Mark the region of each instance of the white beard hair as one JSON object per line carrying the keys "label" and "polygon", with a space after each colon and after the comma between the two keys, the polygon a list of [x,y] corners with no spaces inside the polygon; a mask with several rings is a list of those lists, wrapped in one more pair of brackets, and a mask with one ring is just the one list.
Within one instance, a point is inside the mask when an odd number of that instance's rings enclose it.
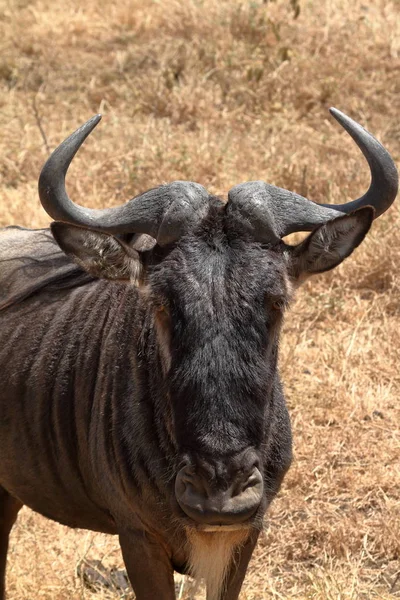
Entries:
{"label": "white beard hair", "polygon": [[207,593],[207,600],[219,600],[226,584],[226,579],[233,557],[235,549],[239,546],[243,545],[248,538],[249,534],[249,529],[243,529],[228,531],[209,532],[195,531],[187,529],[189,557],[189,573],[197,580],[203,579],[206,585]]}

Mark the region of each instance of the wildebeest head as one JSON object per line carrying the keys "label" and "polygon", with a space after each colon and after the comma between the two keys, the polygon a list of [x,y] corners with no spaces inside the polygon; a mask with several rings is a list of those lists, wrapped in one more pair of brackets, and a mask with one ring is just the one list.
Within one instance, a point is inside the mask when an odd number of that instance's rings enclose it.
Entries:
{"label": "wildebeest head", "polygon": [[[227,204],[209,195],[203,186],[190,182],[176,182],[145,192],[121,207],[103,210],[90,210],[74,205],[65,191],[65,174],[75,152],[100,119],[96,116],[69,137],[49,158],[40,176],[39,191],[42,205],[57,222],[52,225],[52,231],[61,248],[85,269],[97,277],[139,282],[157,335],[165,388],[173,419],[173,434],[181,462],[175,480],[175,496],[184,515],[207,528],[222,525],[233,527],[257,519],[276,490],[284,471],[271,483],[265,470],[271,445],[269,433],[273,423],[285,409],[277,371],[278,342],[283,313],[296,283],[311,274],[329,270],[346,258],[363,239],[373,220],[389,207],[397,194],[397,172],[389,155],[375,139],[359,125],[333,108],[332,113],[358,144],[370,164],[372,179],[369,190],[363,197],[344,205],[318,205],[296,194],[259,181],[237,185],[229,192]],[[137,250],[131,242],[132,234],[146,234],[156,240],[147,251]],[[283,236],[296,231],[313,231],[299,246],[289,246],[282,241]],[[286,449],[287,457],[280,457],[283,468],[290,462],[290,450]]]}

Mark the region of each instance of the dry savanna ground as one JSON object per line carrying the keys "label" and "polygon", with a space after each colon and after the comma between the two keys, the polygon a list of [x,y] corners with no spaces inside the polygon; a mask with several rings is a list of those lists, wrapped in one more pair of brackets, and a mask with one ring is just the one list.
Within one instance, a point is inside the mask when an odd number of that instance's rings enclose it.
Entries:
{"label": "dry savanna ground", "polygon": [[[364,124],[387,146],[400,164],[400,0],[275,0],[114,0],[0,0],[0,224],[45,225],[48,221],[37,200],[36,181],[42,162],[57,143],[94,113],[101,111],[105,118],[72,165],[67,187],[75,200],[92,207],[118,204],[143,190],[173,179],[195,180],[222,196],[237,182],[260,178],[320,201],[340,202],[361,195],[369,183],[368,169],[351,140],[328,115],[328,106],[335,105]],[[400,361],[400,203],[375,223],[369,237],[347,262],[333,272],[315,278],[301,288],[286,321],[280,361],[294,428],[295,462],[266,521],[266,529],[253,560],[241,596],[242,600],[293,599],[343,600],[400,598]],[[123,596],[115,589],[92,592],[77,575],[77,565],[88,556],[110,567],[123,568],[116,539],[90,532],[68,530],[24,509],[12,534],[8,576],[9,600],[117,599]],[[177,580],[180,598],[204,598],[187,580]]]}

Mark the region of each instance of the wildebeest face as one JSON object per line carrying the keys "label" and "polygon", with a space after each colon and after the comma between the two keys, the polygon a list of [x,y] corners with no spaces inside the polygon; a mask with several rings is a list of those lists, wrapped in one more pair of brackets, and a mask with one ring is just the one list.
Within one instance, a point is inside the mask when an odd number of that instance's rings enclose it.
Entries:
{"label": "wildebeest face", "polygon": [[237,224],[230,223],[224,212],[224,205],[215,203],[201,226],[180,240],[174,247],[165,249],[160,263],[149,272],[148,281],[151,301],[154,307],[156,325],[174,421],[174,431],[183,465],[177,476],[176,495],[183,510],[196,521],[219,524],[245,520],[255,512],[260,503],[263,491],[262,474],[262,445],[268,432],[273,401],[273,387],[276,383],[278,340],[283,312],[290,296],[290,284],[282,245],[264,245],[250,240]]}
{"label": "wildebeest face", "polygon": [[236,526],[258,516],[273,495],[264,483],[271,424],[279,403],[283,403],[277,371],[278,338],[284,309],[290,298],[292,283],[312,273],[324,271],[337,265],[361,242],[371,223],[372,209],[365,208],[322,225],[297,247],[288,247],[281,240],[262,243],[254,240],[246,229],[246,224],[229,212],[221,201],[210,198],[208,214],[177,240],[141,254],[126,240],[84,228],[57,223],[52,226],[53,233],[60,246],[94,276],[140,283],[148,317],[154,321],[165,388],[173,419],[172,428],[181,462],[175,481],[175,496],[183,512],[194,521],[208,527],[223,525]]}

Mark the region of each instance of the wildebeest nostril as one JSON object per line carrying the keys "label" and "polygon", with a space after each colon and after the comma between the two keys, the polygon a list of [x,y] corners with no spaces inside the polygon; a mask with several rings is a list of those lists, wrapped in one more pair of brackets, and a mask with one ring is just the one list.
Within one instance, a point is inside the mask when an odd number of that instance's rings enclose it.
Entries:
{"label": "wildebeest nostril", "polygon": [[178,472],[175,483],[175,495],[178,502],[182,509],[186,512],[184,506],[190,506],[197,510],[202,510],[202,506],[207,497],[207,492],[200,477],[199,477],[185,467]]}
{"label": "wildebeest nostril", "polygon": [[235,495],[238,495],[252,488],[255,488],[260,485],[261,479],[261,475],[258,469],[256,467],[249,476],[245,479],[240,482],[238,486],[236,486]]}

